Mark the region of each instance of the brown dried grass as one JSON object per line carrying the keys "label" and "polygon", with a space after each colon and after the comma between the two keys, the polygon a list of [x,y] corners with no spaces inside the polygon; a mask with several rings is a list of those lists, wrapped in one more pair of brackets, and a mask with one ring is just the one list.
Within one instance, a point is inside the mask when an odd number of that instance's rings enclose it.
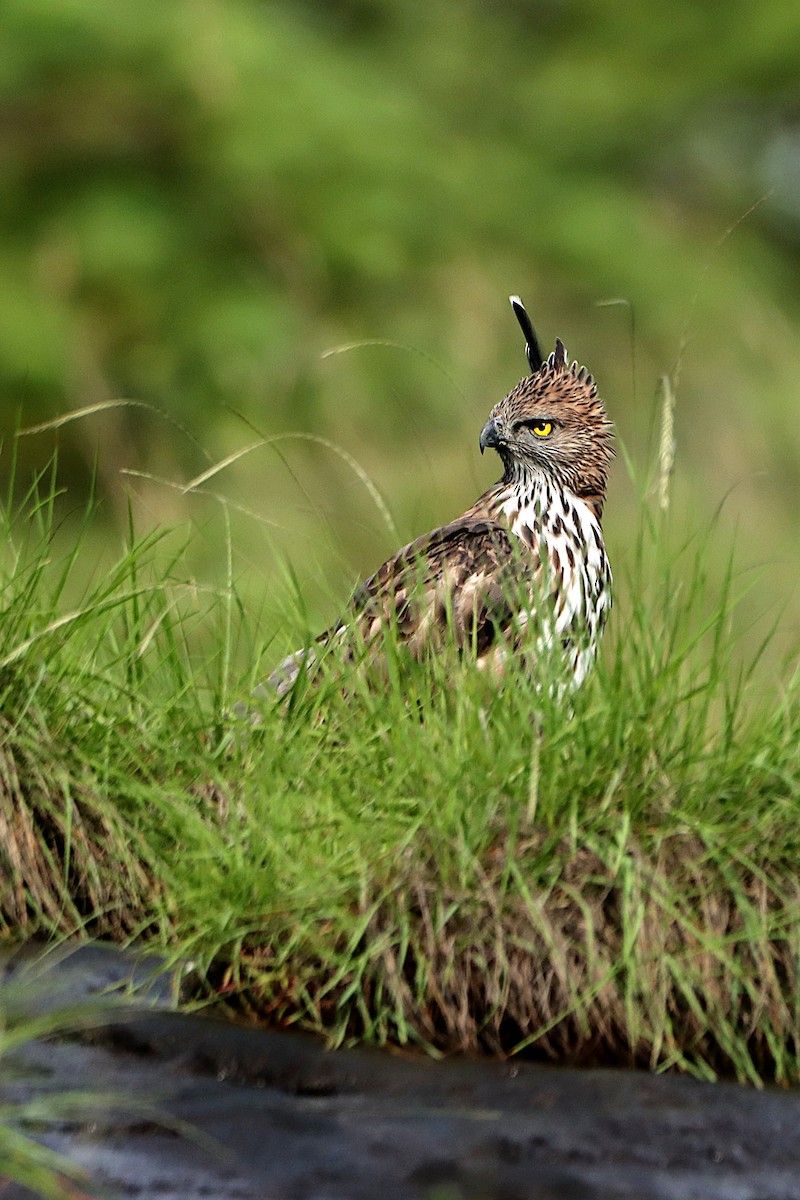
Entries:
{"label": "brown dried grass", "polygon": [[[735,1026],[746,1039],[756,1069],[769,1069],[772,1058],[767,1029],[783,1030],[794,1039],[797,1019],[788,998],[797,996],[797,939],[757,939],[747,930],[742,901],[761,914],[782,909],[787,901],[760,876],[742,871],[733,892],[708,860],[707,850],[691,833],[665,839],[655,856],[643,854],[633,841],[626,846],[625,865],[615,869],[586,847],[564,855],[560,872],[546,891],[527,891],[521,878],[505,893],[490,876],[483,889],[442,926],[434,917],[442,907],[435,883],[416,885],[420,940],[414,971],[424,970],[425,1004],[404,1015],[425,1040],[448,1051],[505,1053],[530,1047],[539,1055],[563,1063],[625,1062],[651,1066],[695,1054],[720,1069],[731,1066],[731,1047],[719,1033]],[[800,885],[791,878],[791,901],[798,912]],[[381,937],[381,917],[377,917],[373,937]],[[397,976],[397,963],[391,963],[386,977]]]}
{"label": "brown dried grass", "polygon": [[560,845],[548,886],[527,888],[523,864],[539,839],[516,845],[513,870],[498,843],[477,887],[468,895],[445,891],[432,859],[425,873],[412,870],[378,898],[366,897],[360,911],[369,916],[362,939],[337,979],[331,980],[330,961],[311,956],[287,972],[274,945],[249,948],[235,973],[250,999],[250,1015],[257,1015],[268,992],[272,1017],[335,1033],[336,1041],[375,1035],[378,1010],[391,1014],[382,1026],[389,1039],[416,1042],[443,1053],[525,1054],[562,1064],[702,1067],[757,1082],[764,1078],[787,1078],[786,1061],[797,1056],[800,930],[790,913],[800,914],[800,883],[787,864],[781,878],[713,857],[700,838],[689,832],[667,836],[648,853],[633,838],[616,862],[590,848]]}
{"label": "brown dried grass", "polygon": [[6,720],[0,721],[0,933],[16,938],[47,933],[62,935],[83,931],[123,939],[140,926],[147,896],[153,896],[154,880],[136,849],[132,831],[115,811],[112,798],[98,793],[91,780],[81,782],[73,766],[53,746],[47,762],[15,734]]}

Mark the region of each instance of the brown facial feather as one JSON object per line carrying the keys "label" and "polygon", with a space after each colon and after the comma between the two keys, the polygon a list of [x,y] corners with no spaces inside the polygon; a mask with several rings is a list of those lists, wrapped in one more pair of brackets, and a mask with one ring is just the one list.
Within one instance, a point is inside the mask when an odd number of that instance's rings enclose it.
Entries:
{"label": "brown facial feather", "polygon": [[[554,353],[536,374],[522,379],[512,391],[494,407],[490,415],[498,434],[497,450],[504,465],[504,483],[516,480],[527,471],[542,471],[595,508],[598,519],[602,514],[609,468],[613,458],[612,429],[592,376],[575,362],[569,367],[565,360]],[[537,437],[529,425],[537,419],[553,423],[552,433],[546,438]]]}

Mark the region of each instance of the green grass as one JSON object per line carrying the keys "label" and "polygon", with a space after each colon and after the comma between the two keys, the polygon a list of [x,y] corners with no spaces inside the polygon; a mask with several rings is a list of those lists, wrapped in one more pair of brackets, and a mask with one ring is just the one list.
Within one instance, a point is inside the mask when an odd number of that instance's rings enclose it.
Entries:
{"label": "green grass", "polygon": [[[184,546],[175,534],[132,538],[112,571],[93,574],[87,542],[60,534],[54,473],[3,515],[0,644],[0,930],[5,937],[94,935],[136,942],[194,962],[204,998],[269,1021],[319,1031],[335,1046],[362,1039],[423,1047],[433,1053],[480,1050],[532,1054],[559,1062],[634,1064],[797,1083],[800,937],[798,842],[800,680],[789,672],[778,681],[738,664],[731,626],[738,578],[708,569],[715,533],[677,546],[644,505],[640,537],[625,561],[615,563],[618,584],[611,628],[597,669],[567,709],[513,670],[499,689],[454,654],[413,665],[390,644],[385,681],[329,671],[285,705],[249,699],[253,687],[305,631],[287,603],[285,646],[253,624],[231,581],[205,592],[183,577]],[[258,722],[233,715],[241,699],[257,710]]]}

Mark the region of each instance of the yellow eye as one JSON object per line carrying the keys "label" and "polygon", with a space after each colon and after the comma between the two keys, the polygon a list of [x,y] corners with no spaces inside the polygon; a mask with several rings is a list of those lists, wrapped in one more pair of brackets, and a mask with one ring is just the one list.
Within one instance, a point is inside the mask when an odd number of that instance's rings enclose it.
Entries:
{"label": "yellow eye", "polygon": [[519,421],[514,424],[513,428],[515,432],[524,429],[530,429],[538,438],[546,438],[550,436],[553,430],[554,424],[552,420],[541,418],[528,418]]}

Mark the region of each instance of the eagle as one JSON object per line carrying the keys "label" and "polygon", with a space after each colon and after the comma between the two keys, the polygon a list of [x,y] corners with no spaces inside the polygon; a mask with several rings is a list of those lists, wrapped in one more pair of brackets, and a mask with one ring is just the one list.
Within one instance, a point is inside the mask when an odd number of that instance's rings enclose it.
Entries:
{"label": "eagle", "polygon": [[311,677],[328,651],[337,659],[369,669],[383,653],[388,632],[417,660],[451,645],[474,657],[480,667],[501,678],[514,656],[523,655],[526,669],[535,675],[545,657],[566,673],[568,687],[579,686],[592,666],[611,605],[611,575],[601,525],[613,448],[612,428],[592,375],[568,357],[561,339],[544,359],[530,318],[518,295],[509,298],[525,337],[529,374],[493,407],[479,437],[480,452],[490,449],[499,454],[504,474],[459,517],[404,546],[357,588],[341,619],[318,637],[314,645],[289,655],[268,679],[278,696],[287,696],[302,673]]}

